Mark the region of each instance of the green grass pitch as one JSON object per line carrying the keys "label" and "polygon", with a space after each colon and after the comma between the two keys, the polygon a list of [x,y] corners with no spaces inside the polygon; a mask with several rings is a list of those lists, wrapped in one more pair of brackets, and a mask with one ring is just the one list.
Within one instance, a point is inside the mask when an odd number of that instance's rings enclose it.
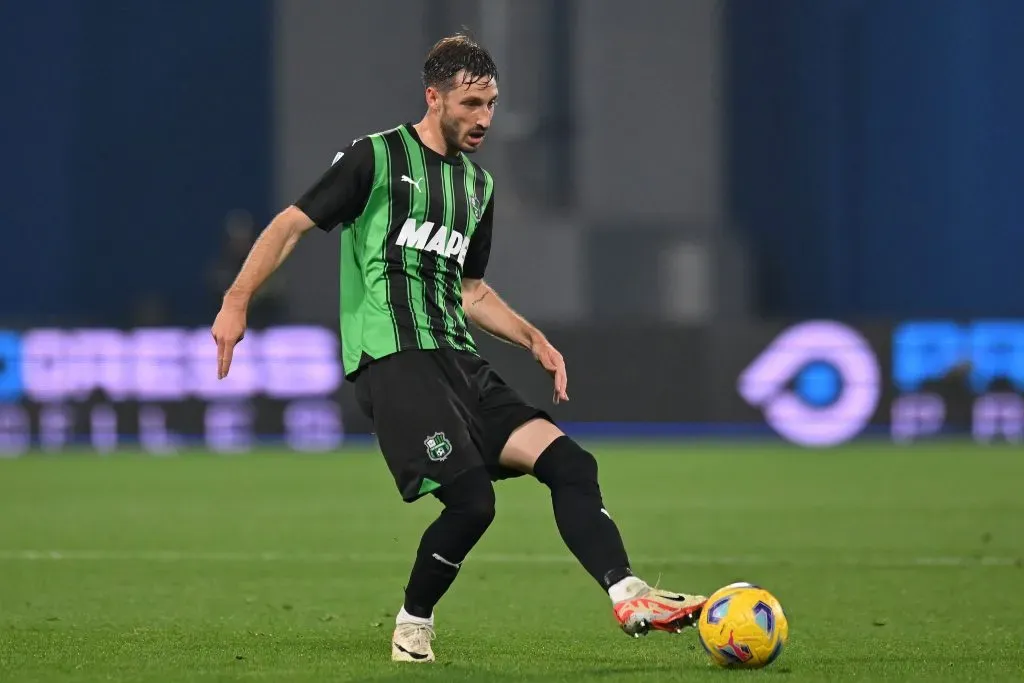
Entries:
{"label": "green grass pitch", "polygon": [[765,680],[1024,681],[1024,451],[1011,447],[861,445],[817,452],[775,446],[690,443],[656,445],[595,443],[607,505],[623,531],[639,574],[672,590],[709,592],[736,579],[759,583],[778,595],[791,621],[790,645],[777,662],[759,673],[714,670],[691,632],[630,640],[617,629],[607,597],[573,561],[558,539],[545,489],[528,478],[498,484],[498,518],[437,611],[436,665],[391,664],[389,638],[418,534],[439,509],[433,500],[402,504],[376,451],[364,448],[317,456],[279,452],[227,457],[196,453],[174,457],[69,455],[37,455],[0,462],[0,681],[174,681],[455,681],[490,682]]}

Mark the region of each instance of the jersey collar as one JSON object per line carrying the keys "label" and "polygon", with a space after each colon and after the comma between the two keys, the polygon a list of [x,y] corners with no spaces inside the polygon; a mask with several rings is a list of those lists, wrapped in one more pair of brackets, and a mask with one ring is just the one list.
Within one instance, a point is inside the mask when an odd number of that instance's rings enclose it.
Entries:
{"label": "jersey collar", "polygon": [[460,151],[457,156],[449,156],[440,154],[423,143],[416,130],[411,122],[405,122],[404,127],[407,132],[422,148],[426,156],[454,165],[463,165],[463,155]]}

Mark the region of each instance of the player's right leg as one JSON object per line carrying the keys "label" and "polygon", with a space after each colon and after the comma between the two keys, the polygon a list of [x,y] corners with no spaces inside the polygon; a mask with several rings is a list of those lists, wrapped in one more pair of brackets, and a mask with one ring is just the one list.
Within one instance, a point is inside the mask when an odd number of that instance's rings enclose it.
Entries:
{"label": "player's right leg", "polygon": [[369,364],[356,380],[356,398],[371,420],[382,452],[404,501],[412,502],[429,493],[442,502],[444,509],[422,536],[406,588],[404,602],[397,615],[391,654],[394,661],[433,662],[434,607],[456,579],[465,557],[487,529],[494,516],[494,490],[477,449],[469,434],[462,406],[466,405],[461,388],[443,366],[445,359],[435,351],[402,351]]}

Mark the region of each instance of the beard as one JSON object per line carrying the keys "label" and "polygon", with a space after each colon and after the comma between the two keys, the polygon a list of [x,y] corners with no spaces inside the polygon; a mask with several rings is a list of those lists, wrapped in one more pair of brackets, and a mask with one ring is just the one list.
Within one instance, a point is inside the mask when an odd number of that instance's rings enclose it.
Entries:
{"label": "beard", "polygon": [[460,134],[459,123],[456,119],[447,116],[446,111],[441,111],[440,126],[443,138],[449,150],[458,151],[464,151],[461,142],[462,135]]}

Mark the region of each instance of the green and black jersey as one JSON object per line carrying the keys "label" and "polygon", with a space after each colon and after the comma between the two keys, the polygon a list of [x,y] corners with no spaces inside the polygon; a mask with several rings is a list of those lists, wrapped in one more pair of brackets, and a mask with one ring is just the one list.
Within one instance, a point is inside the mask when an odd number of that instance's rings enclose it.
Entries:
{"label": "green and black jersey", "polygon": [[295,204],[321,228],[328,231],[340,225],[344,228],[341,239],[340,314],[344,370],[349,377],[369,361],[403,350],[449,348],[477,352],[462,307],[461,278],[483,278],[489,256],[493,216],[493,182],[490,174],[461,154],[454,157],[443,156],[423,145],[412,125],[405,124],[394,129],[360,138],[336,156],[332,166]]}

